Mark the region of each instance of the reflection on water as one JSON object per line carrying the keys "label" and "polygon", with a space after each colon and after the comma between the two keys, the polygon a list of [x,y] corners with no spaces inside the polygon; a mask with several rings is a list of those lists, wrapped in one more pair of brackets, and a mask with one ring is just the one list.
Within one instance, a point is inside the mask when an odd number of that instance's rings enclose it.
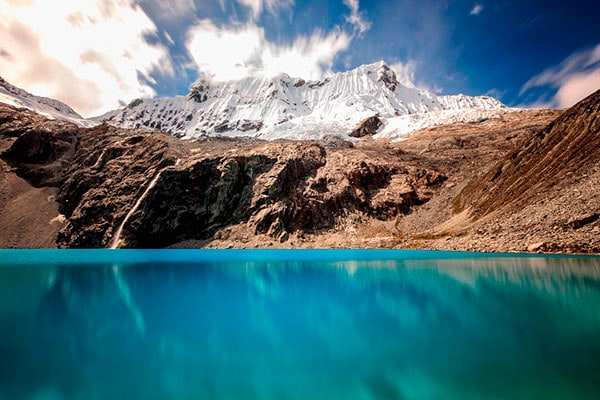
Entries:
{"label": "reflection on water", "polygon": [[119,252],[113,250],[113,263],[88,265],[91,260],[71,258],[68,265],[12,265],[8,256],[0,260],[0,355],[0,399],[305,399],[326,398],[349,399],[600,399],[600,259],[588,258],[491,258],[466,255],[438,261],[429,257],[362,261],[328,256],[326,261],[318,262],[318,252],[298,262],[290,259],[273,262],[262,254],[256,262],[251,251],[246,253],[246,261],[217,260],[194,252],[197,262],[166,257],[160,263],[119,261]]}

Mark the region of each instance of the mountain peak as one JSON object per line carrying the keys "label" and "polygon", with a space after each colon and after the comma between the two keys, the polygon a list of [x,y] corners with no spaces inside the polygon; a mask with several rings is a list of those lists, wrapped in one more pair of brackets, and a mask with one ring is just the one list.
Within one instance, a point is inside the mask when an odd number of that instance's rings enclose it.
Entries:
{"label": "mountain peak", "polygon": [[386,88],[393,92],[395,91],[400,84],[398,81],[396,73],[383,59],[372,63],[363,65],[348,71],[342,73],[353,75],[354,74],[371,76],[374,81],[383,83]]}
{"label": "mountain peak", "polygon": [[384,68],[389,68],[388,62],[387,64],[386,61],[382,59],[371,63],[361,65],[355,68],[355,70],[356,70],[376,71],[383,67]]}
{"label": "mountain peak", "polygon": [[399,84],[396,74],[385,62],[381,61],[380,66],[377,72],[378,74],[378,81],[382,81],[390,91],[394,92]]}

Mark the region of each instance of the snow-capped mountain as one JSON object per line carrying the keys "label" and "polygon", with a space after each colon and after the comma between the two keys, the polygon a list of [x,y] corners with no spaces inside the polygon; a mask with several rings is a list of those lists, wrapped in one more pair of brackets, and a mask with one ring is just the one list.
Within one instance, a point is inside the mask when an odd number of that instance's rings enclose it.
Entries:
{"label": "snow-capped mountain", "polygon": [[83,127],[91,127],[97,125],[97,122],[90,120],[84,118],[63,102],[53,99],[34,95],[9,83],[0,76],[0,102],[17,107],[22,107],[34,111],[51,119],[57,119],[69,121]]}
{"label": "snow-capped mountain", "polygon": [[400,85],[394,72],[383,61],[336,74],[321,81],[308,81],[283,74],[273,77],[258,75],[235,81],[219,82],[204,78],[194,83],[188,96],[133,101],[126,107],[95,119],[123,127],[143,127],[160,129],[177,137],[190,138],[202,136],[251,136],[269,140],[281,138],[296,139],[314,139],[328,135],[347,136],[362,121],[375,115],[381,123],[374,137],[386,137],[392,139],[401,139],[411,132],[429,126],[455,122],[473,122],[506,112],[508,108],[495,99],[487,96],[472,97],[463,95],[439,96],[425,90]]}

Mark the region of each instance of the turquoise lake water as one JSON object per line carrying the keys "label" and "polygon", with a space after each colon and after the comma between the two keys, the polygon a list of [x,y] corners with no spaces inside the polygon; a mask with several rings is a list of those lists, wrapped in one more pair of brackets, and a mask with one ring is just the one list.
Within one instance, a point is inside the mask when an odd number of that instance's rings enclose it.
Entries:
{"label": "turquoise lake water", "polygon": [[326,251],[158,250],[0,250],[0,399],[462,399],[600,399],[600,258],[586,257],[548,257],[412,251]]}

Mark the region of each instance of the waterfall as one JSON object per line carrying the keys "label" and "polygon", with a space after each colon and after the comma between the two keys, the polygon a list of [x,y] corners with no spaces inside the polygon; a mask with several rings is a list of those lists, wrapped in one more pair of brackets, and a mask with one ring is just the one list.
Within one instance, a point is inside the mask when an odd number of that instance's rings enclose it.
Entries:
{"label": "waterfall", "polygon": [[[121,241],[120,237],[125,225],[129,219],[137,210],[141,204],[144,199],[150,191],[156,184],[162,173],[167,169],[174,166],[168,166],[161,169],[150,182],[147,187],[131,208],[119,226],[112,239],[109,246],[110,249],[116,249],[121,245]],[[180,159],[177,159],[175,166],[176,166],[180,163]]]}
{"label": "waterfall", "polygon": [[106,147],[101,153],[100,155],[93,166],[90,168],[95,169],[98,168],[103,159],[107,150],[106,151]]}

